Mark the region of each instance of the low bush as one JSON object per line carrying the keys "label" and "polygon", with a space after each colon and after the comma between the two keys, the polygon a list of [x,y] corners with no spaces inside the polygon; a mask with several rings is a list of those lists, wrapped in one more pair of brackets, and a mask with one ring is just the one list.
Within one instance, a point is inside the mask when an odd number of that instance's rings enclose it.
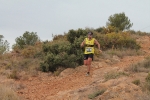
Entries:
{"label": "low bush", "polygon": [[77,66],[78,65],[76,57],[77,56],[73,54],[71,55],[66,54],[68,53],[63,52],[56,55],[51,53],[50,53],[46,55],[43,63],[41,63],[41,67],[40,65],[42,71],[47,72],[48,71],[52,71],[52,72],[56,71],[59,67],[64,67],[65,68],[72,67],[73,68]]}
{"label": "low bush", "polygon": [[98,96],[103,94],[105,91],[106,90],[100,90],[98,91],[97,91],[93,93],[88,95],[89,100],[90,99],[93,99]]}
{"label": "low bush", "polygon": [[94,30],[97,32],[101,33],[102,34],[106,34],[114,32],[119,32],[119,29],[113,26],[110,26],[106,27],[100,27]]}
{"label": "low bush", "polygon": [[[80,36],[86,36],[87,35],[87,31],[82,29],[77,29],[79,30],[69,30],[68,34],[67,35],[67,39],[70,43],[74,43],[74,41],[76,38],[80,38]],[[83,41],[83,40],[82,39],[82,41]]]}
{"label": "low bush", "polygon": [[69,68],[69,67],[73,68],[79,65],[83,64],[83,51],[80,47],[81,42],[84,40],[84,36],[81,36],[86,34],[85,30],[79,29],[78,31],[70,30],[68,34],[67,35],[67,41],[65,40],[59,39],[61,38],[65,38],[61,36],[59,37],[54,39],[53,41],[45,43],[44,45],[43,43],[43,51],[45,55],[43,62],[41,62],[40,67],[41,70],[45,72],[50,71],[54,72],[58,69],[60,68],[58,67]]}
{"label": "low bush", "polygon": [[63,35],[54,35],[53,37],[53,41],[62,40],[67,40],[67,36],[65,34]]}
{"label": "low bush", "polygon": [[134,49],[138,50],[140,47],[140,45],[136,43],[136,40],[132,38],[131,38],[129,33],[123,32],[118,33],[112,32],[114,33],[110,33],[105,35],[97,35],[97,39],[101,45],[101,47],[105,50],[106,49],[115,48],[116,50],[116,48],[120,49],[127,48]]}
{"label": "low bush", "polygon": [[140,80],[134,80],[132,83],[136,85],[140,85]]}

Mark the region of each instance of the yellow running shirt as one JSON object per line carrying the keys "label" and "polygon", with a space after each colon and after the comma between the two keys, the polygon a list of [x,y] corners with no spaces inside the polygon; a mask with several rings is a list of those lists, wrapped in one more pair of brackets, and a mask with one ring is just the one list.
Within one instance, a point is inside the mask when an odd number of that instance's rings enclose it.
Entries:
{"label": "yellow running shirt", "polygon": [[87,38],[85,38],[85,45],[86,45],[84,54],[90,54],[90,53],[94,54],[94,42],[95,38],[93,38],[90,40]]}

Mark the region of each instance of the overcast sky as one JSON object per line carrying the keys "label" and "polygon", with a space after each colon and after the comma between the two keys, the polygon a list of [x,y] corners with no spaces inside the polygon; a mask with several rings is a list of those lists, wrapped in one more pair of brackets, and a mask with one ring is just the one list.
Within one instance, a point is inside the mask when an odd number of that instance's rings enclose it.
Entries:
{"label": "overcast sky", "polygon": [[37,32],[37,33],[41,40],[51,40],[52,38],[52,34],[63,34],[64,32],[68,32],[71,29],[86,28],[84,27],[95,28],[105,26],[109,16],[117,13],[121,13],[124,12],[129,19],[130,19],[134,26],[130,29],[132,29],[136,31],[141,30],[141,31],[150,32],[150,0],[0,0],[0,35],[3,35],[5,40],[9,40],[8,41],[11,45],[15,43],[15,39],[20,36],[22,36],[25,31],[33,32]]}

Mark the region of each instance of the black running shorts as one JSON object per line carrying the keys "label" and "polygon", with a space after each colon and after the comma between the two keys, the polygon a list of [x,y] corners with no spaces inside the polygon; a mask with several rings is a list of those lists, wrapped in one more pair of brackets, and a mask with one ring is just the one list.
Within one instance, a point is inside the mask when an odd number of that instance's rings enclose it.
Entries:
{"label": "black running shorts", "polygon": [[84,60],[87,60],[88,58],[92,58],[93,61],[93,53],[89,53],[91,54],[84,54]]}

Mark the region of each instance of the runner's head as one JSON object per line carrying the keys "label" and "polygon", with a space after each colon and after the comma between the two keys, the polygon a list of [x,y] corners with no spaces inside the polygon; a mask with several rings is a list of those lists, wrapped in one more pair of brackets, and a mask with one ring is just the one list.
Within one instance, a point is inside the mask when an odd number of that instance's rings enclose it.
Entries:
{"label": "runner's head", "polygon": [[92,38],[93,34],[92,32],[88,32],[88,38]]}

